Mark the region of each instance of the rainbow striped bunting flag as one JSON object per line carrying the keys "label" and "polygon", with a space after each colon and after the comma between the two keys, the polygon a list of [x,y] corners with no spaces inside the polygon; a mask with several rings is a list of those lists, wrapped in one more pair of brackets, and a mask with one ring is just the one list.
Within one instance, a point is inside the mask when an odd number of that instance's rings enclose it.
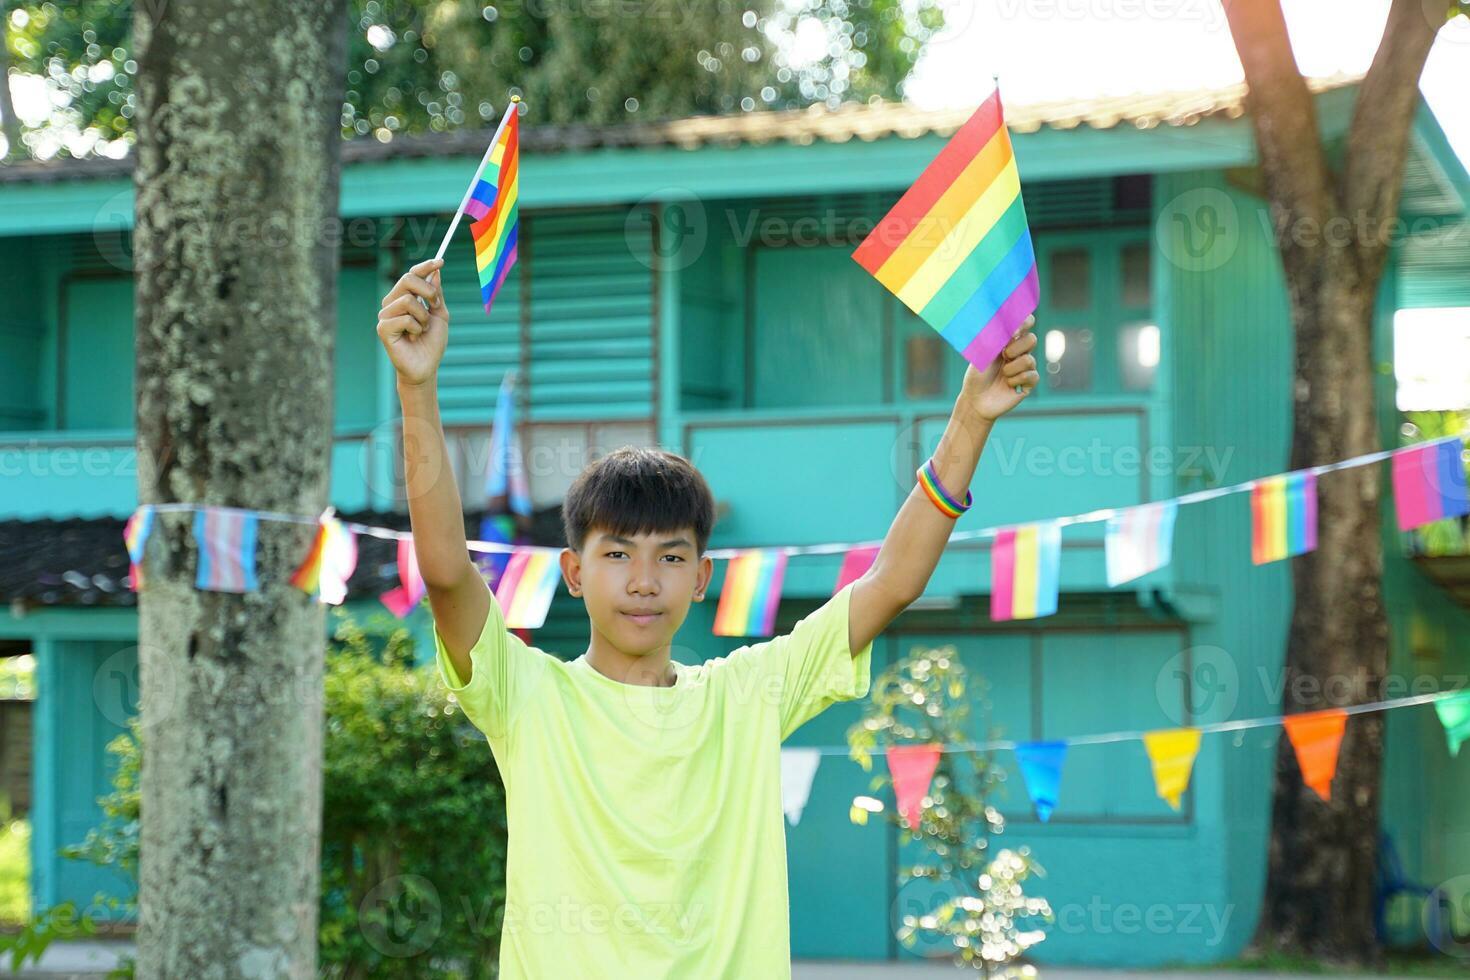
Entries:
{"label": "rainbow striped bunting flag", "polygon": [[1033,524],[998,532],[991,550],[991,618],[996,621],[1037,618],[1054,614],[1057,610],[1060,557],[1060,526],[1053,522]]}
{"label": "rainbow striped bunting flag", "polygon": [[257,513],[230,508],[204,507],[195,513],[194,532],[198,553],[196,588],[200,590],[235,593],[253,592],[258,588],[255,565],[255,547],[258,525]]}
{"label": "rainbow striped bunting flag", "polygon": [[417,563],[415,546],[411,538],[399,538],[397,552],[400,585],[381,595],[380,600],[394,615],[401,619],[406,617],[416,608],[427,592],[427,587],[423,580]]}
{"label": "rainbow striped bunting flag", "polygon": [[496,587],[495,598],[502,611],[507,629],[537,629],[543,626],[561,576],[558,553],[555,549],[541,548],[518,548],[513,551],[509,562]]}
{"label": "rainbow striped bunting flag", "polygon": [[464,205],[464,213],[475,219],[471,225],[481,297],[486,313],[490,312],[495,297],[517,259],[518,226],[518,165],[519,161],[518,110],[512,105],[497,142],[480,176]]}
{"label": "rainbow striped bunting flag", "polygon": [[716,636],[772,636],[788,557],[786,553],[778,550],[754,549],[742,552],[729,561],[716,613],[713,631]]}
{"label": "rainbow striped bunting flag", "polygon": [[1020,182],[998,90],[983,103],[853,253],[854,259],[982,371],[991,363],[1037,305],[1039,290],[1035,255],[1022,199]]}
{"label": "rainbow striped bunting flag", "polygon": [[308,556],[290,579],[292,585],[308,594],[319,594],[320,601],[326,604],[339,605],[345,600],[348,582],[356,566],[358,554],[355,534],[340,521],[331,517],[324,517],[319,524],[317,533]]}
{"label": "rainbow striped bunting flag", "polygon": [[1178,507],[1177,502],[1172,500],[1124,509],[1107,519],[1105,535],[1107,584],[1112,588],[1170,564],[1173,534]]}
{"label": "rainbow striped bunting flag", "polygon": [[146,542],[151,533],[155,516],[152,506],[142,505],[129,518],[125,526],[124,537],[130,564],[130,582],[132,591],[140,591],[144,584],[142,567],[145,551]]}
{"label": "rainbow striped bunting flag", "polygon": [[1470,514],[1470,493],[1468,493],[1462,445],[1459,437],[1452,437],[1397,452],[1392,459],[1392,475],[1398,525],[1404,531],[1438,520]]}
{"label": "rainbow striped bunting flag", "polygon": [[1309,471],[1298,471],[1253,482],[1251,497],[1252,519],[1252,559],[1255,564],[1262,564],[1315,550],[1317,546],[1317,498],[1315,474]]}

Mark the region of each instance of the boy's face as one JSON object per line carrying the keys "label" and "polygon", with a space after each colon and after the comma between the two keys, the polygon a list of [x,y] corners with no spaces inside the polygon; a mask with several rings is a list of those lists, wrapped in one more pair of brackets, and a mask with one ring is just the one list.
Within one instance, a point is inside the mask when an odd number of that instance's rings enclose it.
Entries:
{"label": "boy's face", "polygon": [[622,653],[640,657],[669,645],[685,619],[692,601],[702,601],[712,577],[712,559],[698,555],[695,535],[692,529],[619,536],[597,528],[590,529],[580,553],[566,548],[561,555],[562,570],[572,594],[583,596],[594,629]]}

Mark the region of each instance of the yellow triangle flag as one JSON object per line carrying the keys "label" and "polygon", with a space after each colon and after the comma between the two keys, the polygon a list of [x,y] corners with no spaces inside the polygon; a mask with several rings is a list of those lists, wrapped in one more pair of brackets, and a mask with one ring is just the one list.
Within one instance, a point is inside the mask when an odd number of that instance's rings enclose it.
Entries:
{"label": "yellow triangle flag", "polygon": [[1158,795],[1169,803],[1176,811],[1180,809],[1182,794],[1189,784],[1193,764],[1199,748],[1201,732],[1194,728],[1182,728],[1147,732],[1144,736],[1145,747],[1151,762]]}

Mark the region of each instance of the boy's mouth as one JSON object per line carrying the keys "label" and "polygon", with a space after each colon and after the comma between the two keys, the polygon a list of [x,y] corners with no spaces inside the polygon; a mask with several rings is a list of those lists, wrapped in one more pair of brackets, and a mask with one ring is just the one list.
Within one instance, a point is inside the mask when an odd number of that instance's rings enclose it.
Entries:
{"label": "boy's mouth", "polygon": [[641,626],[650,624],[657,620],[662,614],[655,611],[639,610],[634,611],[626,611],[622,614]]}

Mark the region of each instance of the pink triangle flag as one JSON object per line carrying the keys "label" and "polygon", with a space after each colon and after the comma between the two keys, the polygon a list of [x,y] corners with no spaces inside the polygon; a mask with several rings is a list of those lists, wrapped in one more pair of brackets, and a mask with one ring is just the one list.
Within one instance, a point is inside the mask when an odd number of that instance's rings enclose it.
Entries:
{"label": "pink triangle flag", "polygon": [[886,753],[898,808],[909,828],[914,831],[918,830],[922,808],[922,801],[928,791],[932,777],[940,757],[940,745],[936,743],[926,744],[887,746]]}

